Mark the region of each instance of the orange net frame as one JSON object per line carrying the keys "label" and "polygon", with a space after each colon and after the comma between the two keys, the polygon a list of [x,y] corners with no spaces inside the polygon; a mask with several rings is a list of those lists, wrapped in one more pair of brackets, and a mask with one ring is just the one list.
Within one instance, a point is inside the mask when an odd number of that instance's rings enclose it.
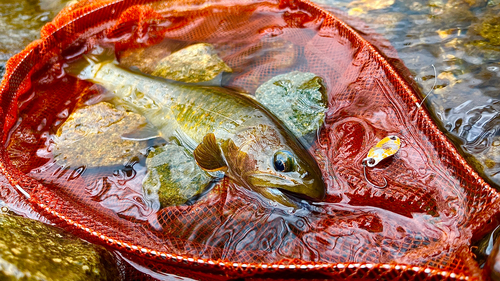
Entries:
{"label": "orange net frame", "polygon": [[[382,54],[383,44],[377,47],[332,13],[304,0],[262,1],[257,0],[99,1],[83,0],[65,9],[41,30],[41,39],[34,42],[8,62],[0,91],[0,123],[3,128],[0,167],[1,198],[14,210],[41,216],[83,238],[118,250],[130,259],[155,271],[172,273],[203,280],[222,280],[241,277],[428,280],[484,278],[470,251],[471,242],[496,226],[500,200],[499,195],[466,162],[435,124],[426,110],[418,106],[420,98],[398,61]],[[327,188],[327,198],[312,209],[288,213],[281,209],[263,208],[227,178],[192,206],[165,207],[146,222],[119,215],[93,196],[85,179],[74,175],[79,170],[55,166],[41,178],[33,179],[31,171],[47,163],[47,159],[37,155],[37,150],[45,143],[47,132],[54,132],[68,116],[60,112],[71,112],[82,99],[99,93],[99,88],[63,74],[64,62],[80,57],[96,46],[111,46],[118,55],[123,51],[155,45],[167,39],[190,43],[205,42],[213,44],[225,62],[234,69],[226,84],[253,93],[257,87],[275,75],[295,70],[312,72],[323,78],[328,90],[329,106],[324,125],[310,150],[320,165]],[[398,135],[403,145],[397,154],[370,171],[370,178],[378,183],[387,178],[388,186],[384,189],[375,188],[365,180],[361,163],[370,148],[387,135]],[[290,58],[279,51],[259,51],[276,40],[292,44],[297,63],[291,66],[287,62]],[[106,204],[118,203],[110,196]],[[20,187],[29,194],[22,195],[16,187]]]}

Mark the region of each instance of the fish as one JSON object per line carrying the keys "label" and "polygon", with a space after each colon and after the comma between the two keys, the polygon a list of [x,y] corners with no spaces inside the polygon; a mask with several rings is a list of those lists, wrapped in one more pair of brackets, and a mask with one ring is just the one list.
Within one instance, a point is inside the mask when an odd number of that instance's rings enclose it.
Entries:
{"label": "fish", "polygon": [[314,201],[324,200],[326,190],[321,171],[315,159],[294,134],[282,124],[275,116],[248,94],[220,86],[205,86],[183,83],[146,75],[120,67],[115,60],[100,60],[86,55],[85,58],[66,67],[66,73],[86,81],[101,85],[134,111],[144,116],[148,122],[158,129],[160,136],[169,141],[175,141],[191,151],[199,167],[210,174],[223,173],[239,185],[257,193],[268,199],[289,207],[298,207],[293,197]]}

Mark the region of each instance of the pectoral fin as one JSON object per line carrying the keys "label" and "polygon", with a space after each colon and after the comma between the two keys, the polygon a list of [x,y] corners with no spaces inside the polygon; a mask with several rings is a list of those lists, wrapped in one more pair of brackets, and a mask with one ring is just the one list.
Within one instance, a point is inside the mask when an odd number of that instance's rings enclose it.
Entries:
{"label": "pectoral fin", "polygon": [[226,158],[226,162],[231,169],[233,173],[241,175],[245,174],[246,171],[251,171],[255,169],[256,161],[245,152],[241,151],[237,145],[236,145],[232,139],[228,139],[223,141],[220,146],[222,151]]}
{"label": "pectoral fin", "polygon": [[207,171],[223,171],[227,170],[227,164],[220,148],[213,133],[209,133],[204,137],[202,142],[197,146],[193,153],[195,159],[199,166],[203,169]]}

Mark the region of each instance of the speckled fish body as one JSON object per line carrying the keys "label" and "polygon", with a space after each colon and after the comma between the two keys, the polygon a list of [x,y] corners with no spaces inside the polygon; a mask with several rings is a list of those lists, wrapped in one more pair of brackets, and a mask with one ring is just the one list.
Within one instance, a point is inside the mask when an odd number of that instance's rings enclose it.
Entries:
{"label": "speckled fish body", "polygon": [[315,160],[300,143],[275,117],[249,96],[223,88],[176,83],[139,74],[121,68],[111,61],[92,63],[76,74],[78,78],[96,83],[111,91],[133,109],[147,118],[149,122],[157,128],[165,139],[175,138],[184,146],[192,151],[199,166],[206,171],[214,171],[221,170],[240,184],[261,194],[266,198],[291,206],[296,205],[280,191],[287,191],[299,196],[319,201],[325,196],[325,188],[320,170]]}

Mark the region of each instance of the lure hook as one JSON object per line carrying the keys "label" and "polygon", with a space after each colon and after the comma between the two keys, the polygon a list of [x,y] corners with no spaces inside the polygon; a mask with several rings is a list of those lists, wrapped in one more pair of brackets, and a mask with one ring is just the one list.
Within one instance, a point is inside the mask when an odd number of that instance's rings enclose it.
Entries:
{"label": "lure hook", "polygon": [[362,160],[363,172],[365,180],[371,185],[377,188],[382,189],[388,186],[388,182],[384,177],[384,185],[378,185],[374,183],[369,180],[367,175],[366,168],[367,166],[371,168],[374,167],[381,161],[396,154],[399,150],[401,145],[401,141],[399,137],[392,135],[393,136],[388,136],[379,141],[375,146],[370,149],[365,159]]}
{"label": "lure hook", "polygon": [[367,162],[372,162],[376,161],[372,158],[367,158],[362,161],[363,171],[364,177],[367,182],[371,185],[377,188],[382,189],[386,188],[388,184],[386,179],[383,176],[384,181],[384,185],[382,186],[380,186],[370,181],[367,176],[366,171]]}

